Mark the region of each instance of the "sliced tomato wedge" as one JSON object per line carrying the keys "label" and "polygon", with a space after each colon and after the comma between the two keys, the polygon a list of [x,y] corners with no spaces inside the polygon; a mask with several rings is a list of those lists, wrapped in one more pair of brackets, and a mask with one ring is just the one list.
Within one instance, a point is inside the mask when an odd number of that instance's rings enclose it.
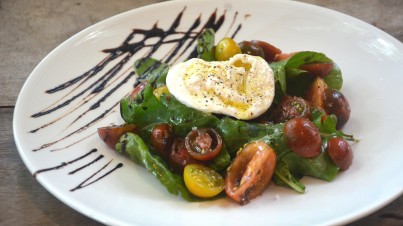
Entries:
{"label": "sliced tomato wedge", "polygon": [[300,68],[301,69],[306,71],[313,76],[324,78],[333,70],[334,64],[332,63],[312,63],[314,64],[309,64],[301,65]]}
{"label": "sliced tomato wedge", "polygon": [[240,150],[228,169],[225,179],[225,190],[227,195],[235,201],[243,205],[248,203],[252,199],[260,195],[268,185],[273,175],[276,164],[276,155],[273,149],[267,144],[262,141],[248,143],[241,151]]}
{"label": "sliced tomato wedge", "polygon": [[222,138],[214,129],[210,128],[201,128],[199,129],[193,130],[186,136],[185,143],[186,148],[190,155],[195,159],[202,161],[206,161],[214,159],[219,153],[222,147]]}
{"label": "sliced tomato wedge", "polygon": [[136,133],[137,129],[137,126],[132,124],[125,124],[123,125],[116,125],[98,128],[97,131],[99,136],[110,148],[115,149],[115,146],[119,139],[122,135],[129,132]]}

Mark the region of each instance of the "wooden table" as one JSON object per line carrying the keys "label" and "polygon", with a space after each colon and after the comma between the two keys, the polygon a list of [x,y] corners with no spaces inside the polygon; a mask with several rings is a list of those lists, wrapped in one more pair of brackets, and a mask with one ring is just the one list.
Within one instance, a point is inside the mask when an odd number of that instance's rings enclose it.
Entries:
{"label": "wooden table", "polygon": [[[0,225],[99,225],[100,223],[84,216],[62,203],[45,190],[34,178],[29,172],[23,163],[17,151],[12,132],[12,120],[15,101],[24,82],[35,67],[48,53],[72,35],[93,24],[116,14],[138,7],[158,2],[158,0],[122,0],[118,1],[102,0],[86,0],[66,1],[58,0],[0,0],[0,139]],[[358,18],[378,27],[403,42],[403,0],[301,0],[301,1],[318,5],[339,11]],[[387,206],[368,216],[351,224],[355,226],[368,225],[403,225],[403,195]]]}

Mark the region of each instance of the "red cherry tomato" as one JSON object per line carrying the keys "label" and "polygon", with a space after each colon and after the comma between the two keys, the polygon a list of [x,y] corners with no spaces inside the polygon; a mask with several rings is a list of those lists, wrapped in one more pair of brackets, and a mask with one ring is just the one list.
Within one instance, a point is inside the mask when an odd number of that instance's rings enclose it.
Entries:
{"label": "red cherry tomato", "polygon": [[338,137],[334,137],[329,140],[328,143],[327,151],[330,157],[333,161],[341,170],[345,170],[349,168],[352,163],[353,157],[353,153],[351,147],[347,141],[343,139]]}
{"label": "red cherry tomato", "polygon": [[170,125],[165,123],[164,123],[154,126],[154,127],[151,134],[151,142],[154,149],[160,156],[167,159],[169,154],[170,149],[172,145],[174,139],[172,129]]}
{"label": "red cherry tomato", "polygon": [[337,128],[340,129],[346,124],[350,117],[350,113],[351,111],[350,106],[347,100],[344,95],[340,92],[336,90],[327,88],[324,91],[323,99],[324,103],[324,108],[328,115],[329,114],[334,114],[337,118]]}
{"label": "red cherry tomato", "polygon": [[222,147],[222,141],[221,137],[214,129],[208,128],[201,128],[199,129],[193,130],[186,136],[185,141],[185,145],[187,150],[191,156],[195,159],[202,161],[206,161],[214,159],[219,153]]}
{"label": "red cherry tomato", "polygon": [[314,63],[312,64],[308,64],[302,65],[301,64],[300,69],[307,71],[310,74],[314,76],[324,78],[333,70],[334,64],[332,63]]}
{"label": "red cherry tomato", "polygon": [[110,148],[115,149],[115,146],[119,139],[122,135],[128,132],[132,132],[135,133],[137,129],[137,126],[132,124],[126,124],[124,125],[118,125],[103,127],[98,128],[97,131],[99,136]]}
{"label": "red cherry tomato", "polygon": [[286,122],[284,129],[284,134],[286,142],[288,147],[298,155],[306,158],[310,158],[318,156],[321,152],[321,138],[318,130],[316,126],[312,122],[305,118],[295,118]]}
{"label": "red cherry tomato", "polygon": [[203,163],[191,157],[185,146],[185,141],[182,139],[178,138],[174,140],[169,157],[169,165],[173,171],[177,172],[175,173],[183,174],[184,167],[189,164],[203,164]]}
{"label": "red cherry tomato", "polygon": [[276,164],[276,155],[273,149],[268,145],[262,141],[258,141],[247,144],[242,150],[238,152],[235,158],[228,169],[225,179],[225,190],[227,195],[235,201],[241,204],[245,204],[262,193],[269,183],[273,175]]}

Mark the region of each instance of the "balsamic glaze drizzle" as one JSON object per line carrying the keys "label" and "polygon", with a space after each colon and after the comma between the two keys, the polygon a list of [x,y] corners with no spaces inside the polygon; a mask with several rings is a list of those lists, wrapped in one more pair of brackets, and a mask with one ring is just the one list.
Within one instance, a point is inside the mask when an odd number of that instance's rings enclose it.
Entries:
{"label": "balsamic glaze drizzle", "polygon": [[[79,115],[70,122],[64,130],[81,121],[88,112],[98,109],[101,105],[132,78],[136,76],[135,72],[127,66],[138,51],[147,48],[148,50],[144,55],[138,58],[152,57],[163,45],[174,44],[172,48],[159,60],[169,65],[176,63],[186,53],[191,49],[190,53],[185,59],[197,57],[197,51],[195,46],[199,35],[205,28],[212,28],[216,33],[224,23],[227,12],[225,10],[221,15],[217,15],[217,8],[213,11],[204,24],[202,24],[202,14],[198,15],[186,31],[177,31],[180,25],[187,7],[184,7],[178,14],[169,27],[165,30],[158,26],[158,21],[149,29],[133,29],[131,32],[118,47],[101,50],[108,55],[87,71],[80,75],[45,91],[46,94],[52,94],[66,90],[66,94],[42,110],[31,115],[31,118],[39,118],[57,112],[61,111],[61,115],[57,118],[29,131],[29,133],[35,133],[50,126],[85,107],[89,107],[76,115]],[[111,113],[114,112],[120,100],[105,107],[105,110],[86,122],[81,122],[79,128],[59,138],[48,143],[43,144],[39,148],[33,149],[34,152],[50,147],[91,127]],[[96,182],[122,167],[123,163],[118,163],[115,167],[96,178],[94,177],[101,173],[112,161],[111,159],[97,171],[71,190],[69,191],[74,191],[83,188]],[[77,162],[89,156],[93,153],[97,152],[97,148],[90,151],[70,161],[65,162],[53,167],[38,170],[32,175],[35,177],[39,174],[45,172],[59,169]],[[91,165],[95,164],[105,156],[101,154],[94,159],[83,165],[69,172],[68,175],[73,175]],[[50,151],[66,149],[90,137],[97,133],[96,132],[72,142],[63,148],[57,148]],[[232,30],[238,16],[238,12],[235,12],[233,20],[228,29],[227,34]],[[145,79],[140,76],[134,82],[134,88],[138,85]],[[242,27],[239,23],[231,37],[234,38]],[[150,39],[157,40],[152,44],[145,44]],[[72,105],[69,110],[62,111],[65,107]],[[133,42],[134,38],[141,37],[139,41]],[[111,64],[110,69],[104,72],[104,69]],[[158,67],[160,65],[154,65],[150,70]],[[102,91],[106,93],[101,95]]]}
{"label": "balsamic glaze drizzle", "polygon": [[85,180],[77,186],[69,191],[74,191],[85,187],[90,185],[96,182],[105,177],[119,168],[123,167],[123,163],[119,163],[112,169],[102,175],[96,179],[86,184],[86,182],[87,182],[103,170],[110,164],[112,160],[107,163],[101,168]]}
{"label": "balsamic glaze drizzle", "polygon": [[73,163],[85,158],[93,153],[97,152],[97,149],[92,149],[92,150],[85,154],[70,161],[66,162],[62,162],[61,164],[54,167],[47,168],[39,170],[38,170],[32,175],[35,177],[40,173],[41,173],[45,172],[59,169],[64,167],[70,164],[74,164]]}

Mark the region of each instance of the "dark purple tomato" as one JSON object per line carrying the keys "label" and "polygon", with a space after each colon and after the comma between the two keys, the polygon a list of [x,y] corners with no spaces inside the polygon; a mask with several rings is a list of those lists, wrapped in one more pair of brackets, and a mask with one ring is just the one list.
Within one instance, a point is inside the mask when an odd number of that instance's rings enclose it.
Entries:
{"label": "dark purple tomato", "polygon": [[353,158],[353,153],[351,147],[347,141],[343,139],[338,137],[333,137],[335,138],[331,138],[328,142],[327,151],[330,157],[333,161],[341,170],[345,170],[349,168],[351,166]]}
{"label": "dark purple tomato", "polygon": [[349,119],[351,110],[348,102],[344,95],[340,92],[336,90],[327,88],[329,89],[325,89],[323,99],[324,97],[324,108],[328,115],[333,114],[337,117],[337,128],[339,129],[343,127],[347,122]]}
{"label": "dark purple tomato", "polygon": [[306,158],[310,158],[318,156],[321,152],[321,138],[319,132],[317,128],[311,121],[306,118],[295,118],[286,122],[284,129],[284,134],[286,142],[288,147],[298,155]]}
{"label": "dark purple tomato", "polygon": [[285,122],[293,118],[309,118],[311,114],[310,109],[310,107],[307,101],[300,97],[296,97],[286,96],[284,97],[283,97],[279,104],[275,109],[272,114],[273,120],[276,124],[277,123]]}
{"label": "dark purple tomato", "polygon": [[265,57],[263,49],[259,46],[255,44],[250,41],[243,41],[238,44],[243,54],[247,54],[255,56],[259,56],[263,58]]}
{"label": "dark purple tomato", "polygon": [[183,174],[184,167],[189,164],[203,164],[203,163],[193,158],[192,157],[187,150],[185,146],[185,142],[184,139],[180,139],[178,138],[174,140],[169,157],[169,165],[172,170],[181,175]]}
{"label": "dark purple tomato", "polygon": [[164,123],[154,126],[154,127],[151,134],[151,142],[154,149],[160,156],[166,159],[167,159],[174,139],[172,129],[170,125],[165,123]]}
{"label": "dark purple tomato", "polygon": [[193,130],[186,136],[185,141],[185,145],[187,150],[191,156],[195,159],[202,161],[206,161],[214,159],[218,155],[221,150],[222,146],[222,141],[221,137],[214,129],[210,128],[202,128]]}
{"label": "dark purple tomato", "polygon": [[264,53],[264,58],[268,63],[273,62],[276,57],[276,55],[281,54],[282,52],[280,49],[266,42],[258,40],[252,40],[251,43],[253,44],[261,47]]}

